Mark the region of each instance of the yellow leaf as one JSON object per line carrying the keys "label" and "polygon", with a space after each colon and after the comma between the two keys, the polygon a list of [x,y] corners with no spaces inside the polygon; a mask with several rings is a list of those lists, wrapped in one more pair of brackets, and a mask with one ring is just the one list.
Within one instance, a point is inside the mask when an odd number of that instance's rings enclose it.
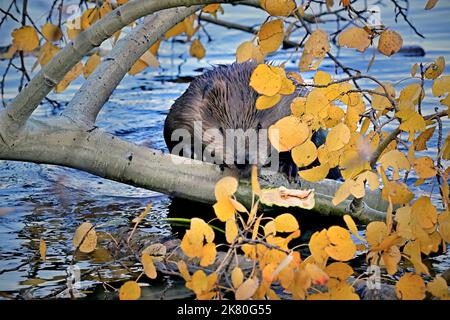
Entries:
{"label": "yellow leaf", "polygon": [[223,13],[224,11],[220,4],[209,4],[211,5],[206,5],[202,10],[202,12],[206,13],[210,13],[211,14],[214,16],[216,16],[218,10],[222,12]]}
{"label": "yellow leaf", "polygon": [[439,298],[440,299],[448,299],[449,297],[449,291],[447,283],[444,278],[440,276],[436,276],[435,279],[427,284],[427,291],[428,291],[434,296]]}
{"label": "yellow leaf", "polygon": [[30,52],[39,46],[39,40],[38,35],[35,29],[31,26],[24,26],[14,30],[11,35],[13,39],[12,44],[18,51]]}
{"label": "yellow leaf", "polygon": [[273,96],[277,94],[280,90],[282,85],[282,79],[278,73],[276,72],[274,68],[265,64],[261,64],[256,67],[251,76],[250,82],[250,86],[256,91],[260,94],[268,96]]}
{"label": "yellow leaf", "polygon": [[183,260],[179,260],[177,263],[178,271],[179,269],[180,273],[185,281],[187,282],[191,280],[191,276],[190,275],[186,264]]}
{"label": "yellow leaf", "polygon": [[425,78],[430,79],[435,79],[440,76],[443,72],[445,68],[445,57],[441,56],[437,58],[435,62],[431,63],[426,69],[425,74]]}
{"label": "yellow leaf", "polygon": [[215,244],[211,242],[212,243],[208,243],[204,246],[203,246],[201,258],[200,262],[200,266],[206,267],[214,263],[217,253]]}
{"label": "yellow leaf", "polygon": [[167,39],[174,37],[183,33],[186,32],[186,26],[183,20],[182,22],[181,22],[177,24],[165,33],[164,37]]}
{"label": "yellow leaf", "polygon": [[[371,104],[374,109],[379,111],[383,111],[387,108],[391,108],[393,107],[388,98],[384,96],[376,94],[371,94],[372,100]],[[389,95],[393,100],[395,97],[395,90],[393,86],[388,82],[384,82],[383,84],[386,89],[388,97]],[[381,87],[377,87],[374,91],[379,93],[382,94],[386,94],[385,90],[380,86]]]}
{"label": "yellow leaf", "polygon": [[235,299],[238,300],[247,300],[252,297],[258,288],[259,284],[259,282],[257,278],[249,278],[243,282],[237,289],[235,293]]}
{"label": "yellow leaf", "polygon": [[325,267],[325,271],[329,277],[337,279],[341,281],[343,281],[349,278],[353,273],[354,272],[352,268],[348,264],[341,262],[335,262]]}
{"label": "yellow leaf", "polygon": [[256,103],[256,109],[261,110],[272,108],[274,106],[281,100],[281,96],[280,94],[276,94],[276,95],[269,97],[271,96],[265,96],[263,95],[257,98]]}
{"label": "yellow leaf", "polygon": [[89,76],[95,69],[100,62],[100,56],[97,54],[93,54],[87,61],[83,68],[83,74],[85,79],[87,79]]}
{"label": "yellow leaf", "polygon": [[445,94],[446,93],[450,92],[450,76],[442,76],[439,78],[434,80],[432,87],[432,94],[435,96],[441,96]]}
{"label": "yellow leaf", "polygon": [[414,194],[410,191],[405,183],[397,181],[390,181],[382,188],[382,198],[387,202],[390,197],[393,204],[406,204],[414,198]]}
{"label": "yellow leaf", "polygon": [[378,42],[378,51],[383,54],[387,56],[390,56],[396,53],[401,49],[403,42],[401,35],[397,32],[389,29],[382,32]]}
{"label": "yellow leaf", "polygon": [[146,51],[135,63],[130,69],[127,74],[133,75],[137,74],[141,72],[148,67],[158,68],[159,67],[159,63],[157,59],[150,51]]}
{"label": "yellow leaf", "polygon": [[227,242],[231,244],[236,238],[238,234],[238,228],[236,223],[234,219],[229,219],[226,221],[225,228],[225,233]]}
{"label": "yellow leaf", "polygon": [[413,167],[420,179],[425,179],[435,177],[437,172],[434,166],[434,164],[433,160],[429,157],[416,158],[412,165]]}
{"label": "yellow leaf", "polygon": [[406,300],[423,300],[425,297],[425,293],[426,289],[425,284],[423,280],[419,275],[411,273],[406,273],[399,279],[395,286],[396,295],[399,299]]}
{"label": "yellow leaf", "polygon": [[216,200],[218,200],[224,197],[230,197],[237,191],[239,183],[238,181],[235,177],[229,176],[227,176],[222,178],[216,183],[215,188],[215,196]]}
{"label": "yellow leaf", "polygon": [[357,27],[351,27],[341,32],[338,38],[338,42],[339,46],[346,46],[350,48],[354,48],[363,53],[371,43],[371,37],[369,33],[365,29]]}
{"label": "yellow leaf", "polygon": [[414,142],[414,150],[418,151],[427,150],[426,142],[431,138],[434,132],[436,127],[431,127],[429,128],[428,128],[420,134]]}
{"label": "yellow leaf", "polygon": [[39,52],[38,61],[41,66],[45,66],[52,58],[52,57],[60,51],[60,48],[59,48],[55,46],[50,42],[46,42],[41,47]]}
{"label": "yellow leaf", "polygon": [[329,244],[329,243],[327,235],[327,231],[328,230],[324,229],[322,231],[318,232],[318,231],[313,234],[310,239],[309,243],[309,247],[311,254],[316,262],[320,264],[324,263],[327,259],[328,255],[325,249]]}
{"label": "yellow leaf", "polygon": [[329,245],[325,249],[326,253],[332,258],[338,261],[347,261],[353,258],[353,257],[356,252],[356,247],[352,240],[350,235],[348,231],[341,227],[337,226],[333,226],[328,229],[327,234]]}
{"label": "yellow leaf", "polygon": [[311,282],[316,285],[326,285],[329,279],[329,276],[320,268],[315,264],[311,263],[308,263],[305,267],[305,272],[307,272],[311,278]]}
{"label": "yellow leaf", "polygon": [[39,249],[40,255],[41,260],[44,261],[46,260],[46,255],[47,249],[46,242],[42,239],[40,239]]}
{"label": "yellow leaf", "polygon": [[343,218],[348,228],[353,235],[360,240],[364,242],[365,241],[363,237],[360,236],[356,225],[354,221],[350,215],[344,215],[344,217]]}
{"label": "yellow leaf", "polygon": [[197,58],[198,60],[202,59],[205,55],[205,49],[199,39],[195,39],[191,44],[190,49],[190,55]]}
{"label": "yellow leaf", "polygon": [[315,75],[314,76],[314,84],[319,85],[326,85],[332,82],[332,78],[330,74],[326,72],[322,71],[317,71]]}
{"label": "yellow leaf", "polygon": [[189,285],[192,290],[198,295],[202,294],[203,292],[207,291],[208,287],[208,280],[206,275],[204,271],[202,270],[197,270],[192,276],[191,281],[186,283],[186,287],[187,286]]}
{"label": "yellow leaf", "polygon": [[95,250],[97,243],[97,235],[95,230],[92,224],[85,222],[78,227],[75,232],[73,239],[73,243],[74,247],[79,249],[82,253],[89,253]]}
{"label": "yellow leaf", "polygon": [[290,106],[291,112],[293,116],[299,117],[303,115],[305,113],[306,109],[306,103],[307,99],[304,97],[296,97],[292,102]]}
{"label": "yellow leaf", "polygon": [[224,222],[231,218],[233,218],[236,212],[236,210],[231,201],[231,197],[221,197],[213,206],[213,208],[217,217],[218,217],[220,221]]}
{"label": "yellow leaf", "polygon": [[241,63],[249,60],[253,60],[257,63],[263,63],[264,61],[264,54],[261,50],[260,47],[256,46],[251,41],[248,41],[241,43],[238,47],[236,51],[236,62]]}
{"label": "yellow leaf", "polygon": [[81,26],[82,30],[86,30],[87,29],[99,19],[99,17],[100,13],[98,8],[90,8],[85,11],[84,12],[81,17]]}
{"label": "yellow leaf", "polygon": [[262,8],[267,11],[270,15],[275,16],[284,16],[286,17],[290,15],[294,10],[296,6],[296,4],[294,0],[261,0],[260,3]]}
{"label": "yellow leaf", "polygon": [[154,243],[145,248],[142,252],[142,254],[146,253],[152,257],[154,261],[163,261],[165,254],[166,256],[167,250],[166,246],[160,243]]}
{"label": "yellow leaf", "polygon": [[57,41],[61,39],[62,39],[62,33],[61,29],[57,26],[50,23],[47,23],[43,25],[41,31],[43,35],[47,41]]}
{"label": "yellow leaf", "polygon": [[401,152],[397,150],[392,150],[382,155],[380,159],[378,161],[384,169],[389,169],[387,168],[392,167],[393,171],[393,180],[397,180],[400,178],[399,174],[399,170],[409,170],[410,168],[410,164],[408,160],[405,155]]}
{"label": "yellow leaf", "polygon": [[275,51],[279,48],[282,43],[284,38],[283,23],[284,22],[280,19],[274,20],[264,23],[261,27],[258,33],[259,44],[261,48],[262,52],[266,54]]}
{"label": "yellow leaf", "polygon": [[141,259],[142,264],[144,268],[144,273],[151,279],[155,279],[157,276],[157,272],[155,266],[153,262],[153,258],[147,253],[143,253]]}
{"label": "yellow leaf", "polygon": [[301,72],[311,70],[316,70],[328,51],[330,50],[330,46],[328,38],[328,34],[323,30],[317,29],[313,31],[307,41],[305,42],[302,55],[299,64],[299,69]]}
{"label": "yellow leaf", "polygon": [[325,179],[330,169],[328,163],[324,163],[320,165],[310,169],[304,170],[299,171],[299,176],[303,179],[310,182],[316,182]]}
{"label": "yellow leaf", "polygon": [[77,78],[82,73],[83,67],[83,63],[79,62],[69,71],[55,88],[55,93],[59,93],[65,90],[71,82]]}
{"label": "yellow leaf", "polygon": [[329,151],[336,151],[342,149],[350,140],[351,134],[350,130],[345,124],[341,123],[330,129],[329,133],[327,135],[325,144],[327,147]]}
{"label": "yellow leaf", "polygon": [[415,77],[416,74],[418,69],[418,63],[415,63],[411,69],[411,76],[414,77]]}
{"label": "yellow leaf", "polygon": [[279,152],[288,151],[294,147],[298,145],[303,143],[309,137],[310,131],[307,125],[301,122],[297,117],[293,116],[288,116],[279,120],[273,125],[269,126],[269,139],[271,143]]}
{"label": "yellow leaf", "polygon": [[437,222],[437,211],[435,207],[431,202],[430,198],[425,196],[421,196],[415,201],[411,207],[411,218],[412,223],[420,225],[423,229],[434,229]]}
{"label": "yellow leaf", "polygon": [[[261,190],[258,178],[258,170],[256,165],[253,165],[252,168],[251,175],[252,193],[259,196],[261,195]],[[253,211],[253,208],[252,209]]]}
{"label": "yellow leaf", "polygon": [[309,165],[317,158],[318,152],[317,154],[317,149],[314,143],[310,140],[306,140],[304,143],[295,147],[291,150],[291,155],[293,160],[298,167],[304,167]]}
{"label": "yellow leaf", "polygon": [[382,243],[383,240],[387,237],[388,233],[388,231],[387,227],[385,223],[381,221],[374,221],[370,223],[369,223],[366,228],[366,238],[368,243],[370,247],[375,247]]}
{"label": "yellow leaf", "polygon": [[141,289],[139,285],[134,281],[127,281],[120,287],[119,292],[119,299],[122,300],[138,300],[141,296]]}
{"label": "yellow leaf", "polygon": [[277,216],[274,220],[275,225],[277,233],[278,232],[293,232],[299,229],[299,225],[296,219],[293,215],[287,213]]}
{"label": "yellow leaf", "polygon": [[439,0],[428,0],[426,4],[424,9],[426,10],[430,10],[434,8],[438,1]]}
{"label": "yellow leaf", "polygon": [[400,251],[397,246],[391,246],[388,250],[383,252],[382,257],[382,262],[386,268],[388,274],[393,275],[397,272],[398,268],[398,263],[399,263],[401,259],[401,255]]}
{"label": "yellow leaf", "polygon": [[238,288],[243,283],[244,275],[241,269],[242,268],[236,267],[232,270],[231,274],[231,278],[232,282],[234,288]]}
{"label": "yellow leaf", "polygon": [[346,179],[339,187],[334,196],[332,200],[332,204],[336,206],[346,199],[351,195],[350,188],[355,181],[351,179]]}

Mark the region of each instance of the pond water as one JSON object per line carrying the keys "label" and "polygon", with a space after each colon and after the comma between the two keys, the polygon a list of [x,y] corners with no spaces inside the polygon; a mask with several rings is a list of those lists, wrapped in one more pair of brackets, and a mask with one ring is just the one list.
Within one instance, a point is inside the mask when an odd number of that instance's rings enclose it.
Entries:
{"label": "pond water", "polygon": [[[76,170],[53,166],[0,160],[0,299],[54,297],[65,281],[68,266],[73,259],[72,236],[77,226],[86,221],[103,226],[98,229],[104,232],[113,232],[121,227],[131,227],[131,221],[151,202],[153,206],[151,213],[139,227],[142,231],[164,236],[172,235],[175,227],[162,220],[169,216],[191,216],[202,210],[209,211],[203,206],[187,208],[182,205],[176,205],[168,196],[106,180]],[[207,56],[201,61],[189,57],[186,45],[178,42],[164,42],[159,50],[161,66],[159,70],[149,69],[134,77],[126,76],[103,108],[98,121],[99,127],[126,140],[159,149],[165,149],[162,133],[163,122],[172,103],[188,86],[187,80],[213,65],[233,62],[235,49],[241,42],[252,39],[251,35],[209,24],[207,30],[212,39],[208,44],[206,33],[200,31],[201,39],[207,49]],[[396,81],[409,76],[412,65],[417,62],[430,62],[442,55],[450,62],[450,43],[448,33],[450,29],[450,2],[441,0],[433,11],[423,11],[424,1],[415,1],[411,9],[411,20],[426,39],[420,38],[411,31],[401,18],[395,24],[390,1],[378,1],[382,4],[381,18],[384,23],[401,32],[406,46],[417,45],[425,49],[425,57],[413,57],[401,54],[388,58],[378,55],[369,73],[384,81]],[[91,293],[87,297],[107,297],[101,281],[118,283],[134,275],[124,271],[124,266],[119,263],[111,263],[108,270],[91,271],[112,259],[104,249],[93,256],[77,256],[76,260],[82,274],[81,287]],[[149,285],[145,291],[145,298],[179,298],[187,295],[177,279],[163,277]],[[226,6],[222,19],[252,26],[263,22],[266,15],[256,8]],[[370,51],[363,54],[350,50],[342,50],[338,56],[343,64],[365,71],[371,57]],[[298,55],[292,48],[271,56],[270,60],[277,62],[288,60],[287,70],[296,70]],[[66,104],[83,82],[78,79],[62,94],[50,94],[50,98]],[[7,102],[15,96],[20,75],[9,73],[4,94]],[[429,259],[435,272],[442,272],[450,267],[449,253]],[[38,109],[35,114],[44,118],[60,113],[45,102]],[[440,206],[435,189],[433,194],[431,183],[414,188],[416,194],[432,194],[436,205]],[[36,257],[41,237],[47,244],[47,259],[45,263],[40,262]],[[32,1],[32,16],[41,16],[47,6],[45,1]],[[319,69],[334,73],[334,63],[326,58]],[[436,154],[437,141],[433,137],[425,154],[432,156]],[[428,101],[423,107],[425,114],[433,112],[437,99]],[[443,121],[445,138],[449,127],[449,121],[446,117]],[[2,34],[7,34],[12,25],[2,25]],[[316,225],[312,224],[310,231],[330,222],[322,221]],[[1,37],[0,45],[8,45],[8,37]],[[416,178],[412,174],[407,181],[410,186],[415,182]],[[6,66],[5,61],[0,61],[0,70],[2,74]],[[27,58],[26,63],[31,66],[35,59]],[[308,79],[314,73],[304,73],[303,78]],[[128,266],[133,272],[137,271],[138,267]],[[427,94],[431,95],[431,87],[426,87]],[[37,21],[38,25],[45,23],[43,18]],[[1,7],[6,6],[7,1],[1,1]],[[332,22],[328,29],[335,28]]]}

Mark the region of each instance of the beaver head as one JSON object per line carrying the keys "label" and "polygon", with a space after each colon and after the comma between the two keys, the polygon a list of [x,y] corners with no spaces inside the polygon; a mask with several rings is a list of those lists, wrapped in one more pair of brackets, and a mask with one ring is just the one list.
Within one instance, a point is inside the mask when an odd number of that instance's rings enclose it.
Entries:
{"label": "beaver head", "polygon": [[185,92],[175,102],[171,108],[165,122],[164,131],[164,137],[169,150],[173,153],[215,163],[221,163],[231,168],[236,168],[242,173],[248,174],[250,166],[254,164],[260,167],[266,164],[271,157],[276,155],[267,138],[267,129],[278,120],[290,114],[290,105],[296,94],[284,96],[277,105],[269,109],[257,110],[255,104],[259,94],[249,86],[250,77],[257,64],[250,62],[218,66],[195,78]]}

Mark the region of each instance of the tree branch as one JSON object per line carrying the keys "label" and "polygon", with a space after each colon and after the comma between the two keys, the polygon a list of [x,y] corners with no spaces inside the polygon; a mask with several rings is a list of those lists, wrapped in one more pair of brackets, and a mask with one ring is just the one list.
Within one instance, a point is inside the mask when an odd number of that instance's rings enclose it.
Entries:
{"label": "tree branch", "polygon": [[118,42],[79,89],[63,113],[63,115],[79,125],[91,127],[94,125],[97,116],[103,106],[119,83],[133,65],[158,39],[162,35],[173,26],[202,7],[200,6],[194,6],[186,8],[179,8],[167,9],[156,13],[146,18],[143,24],[134,30],[127,36]]}
{"label": "tree branch", "polygon": [[128,2],[114,10],[98,21],[93,26],[79,34],[75,40],[71,42],[54,56],[50,62],[43,67],[33,79],[29,82],[27,87],[18,94],[5,110],[0,111],[0,139],[8,145],[12,145],[19,132],[33,112],[44,98],[63,78],[72,68],[77,63],[92,49],[98,46],[117,31],[134,21],[144,16],[160,10],[176,7],[215,3],[225,3],[238,2],[231,0],[171,0],[159,1],[138,0]]}

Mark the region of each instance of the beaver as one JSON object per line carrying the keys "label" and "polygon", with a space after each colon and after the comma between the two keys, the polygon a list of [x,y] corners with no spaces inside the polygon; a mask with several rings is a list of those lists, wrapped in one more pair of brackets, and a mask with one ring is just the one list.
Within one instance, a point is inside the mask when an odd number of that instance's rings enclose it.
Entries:
{"label": "beaver", "polygon": [[[248,177],[252,163],[259,167],[267,165],[278,155],[279,163],[279,170],[287,174],[289,180],[298,178],[297,172],[298,168],[294,165],[289,152],[282,152],[278,154],[265,135],[265,141],[258,141],[260,148],[256,151],[251,149],[247,139],[244,145],[237,146],[235,136],[231,142],[227,132],[231,129],[246,134],[250,128],[256,133],[266,130],[273,124],[282,118],[291,114],[290,106],[293,99],[298,96],[306,93],[304,88],[298,89],[294,94],[282,96],[281,100],[272,108],[261,110],[257,110],[255,106],[258,94],[249,84],[251,75],[257,64],[253,62],[246,62],[227,65],[219,65],[197,77],[192,81],[187,89],[174,103],[170,109],[164,124],[164,139],[170,152],[183,156],[220,164],[237,170],[240,176]],[[312,140],[318,147],[325,142],[326,134],[324,130],[320,130],[313,133]]]}

